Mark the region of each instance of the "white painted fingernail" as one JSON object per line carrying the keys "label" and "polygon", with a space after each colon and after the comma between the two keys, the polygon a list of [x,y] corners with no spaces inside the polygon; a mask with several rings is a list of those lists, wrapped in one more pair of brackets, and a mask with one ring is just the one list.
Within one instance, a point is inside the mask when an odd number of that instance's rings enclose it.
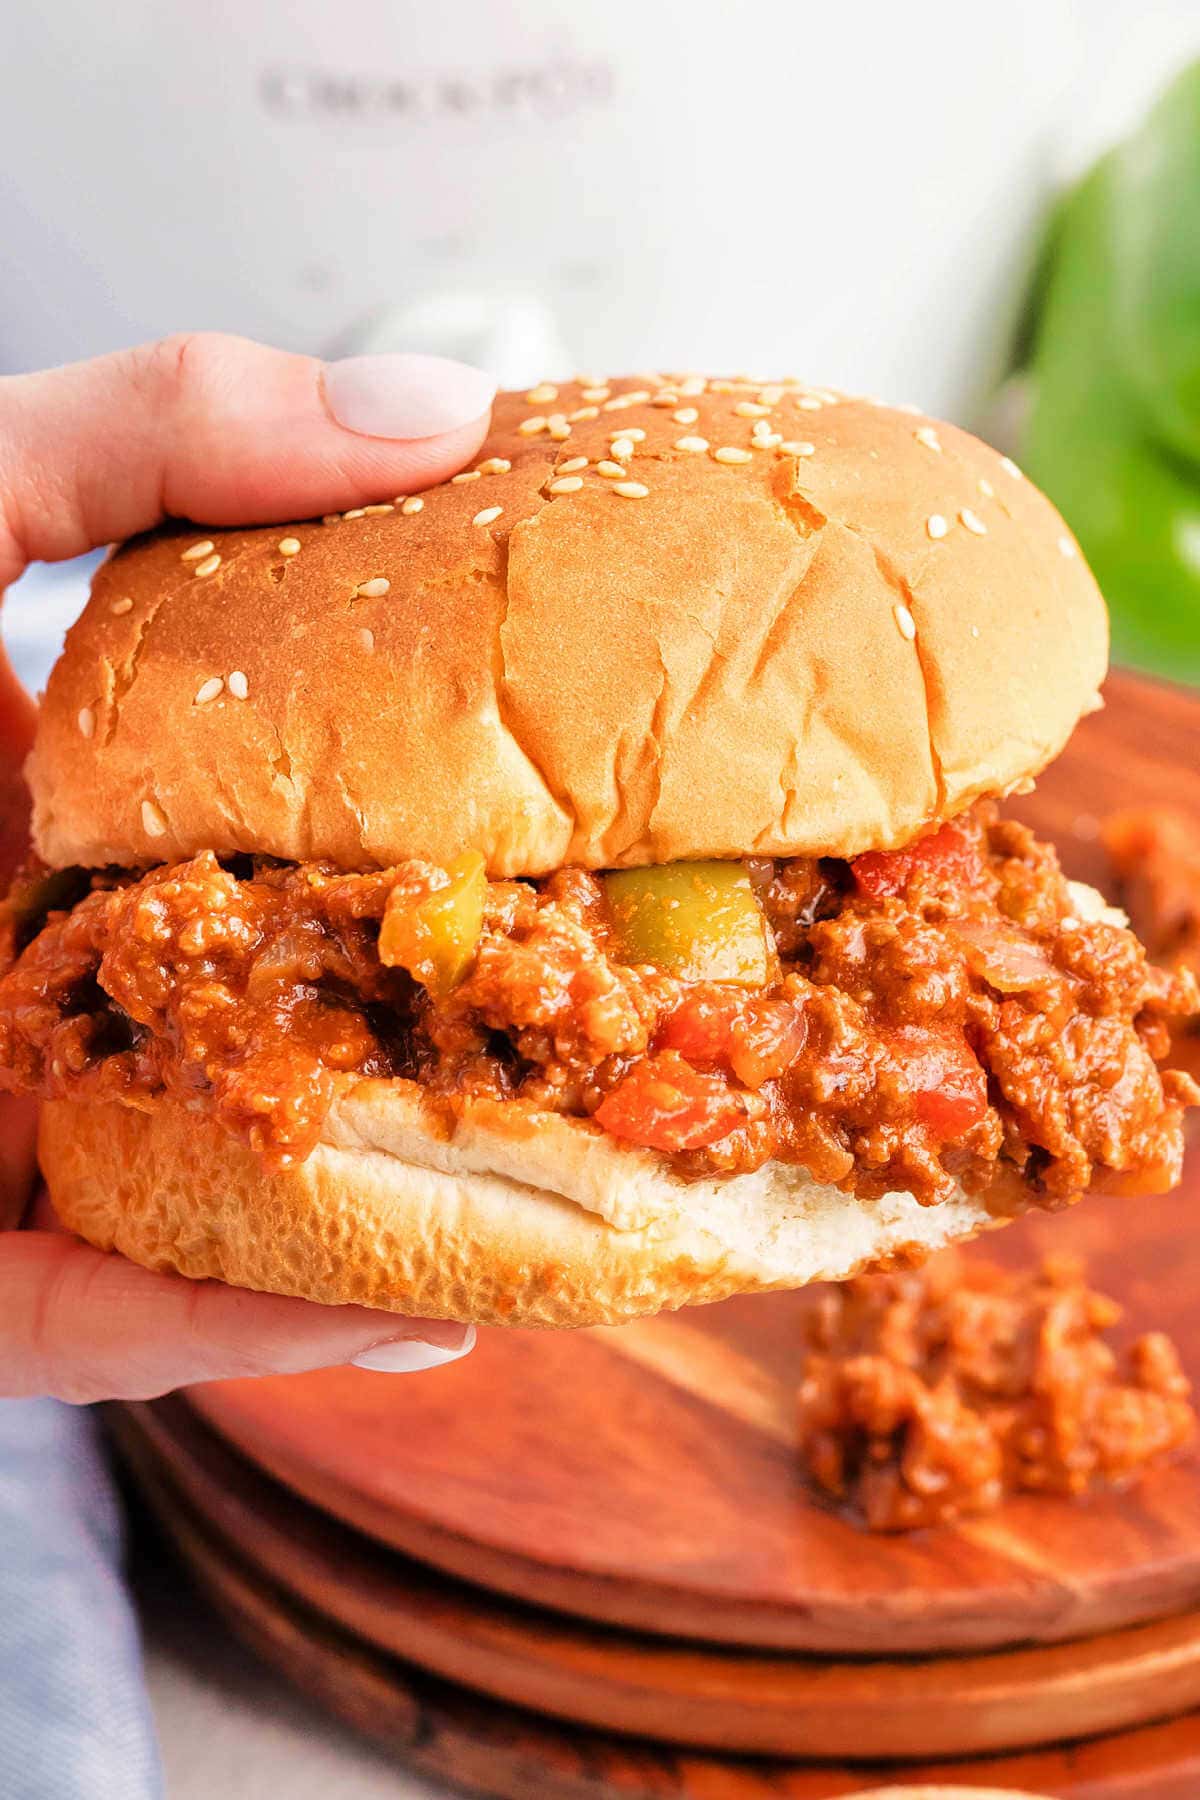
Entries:
{"label": "white painted fingernail", "polygon": [[460,1347],[453,1348],[432,1344],[420,1339],[400,1339],[375,1345],[361,1352],[352,1359],[354,1366],[371,1371],[390,1373],[411,1373],[425,1371],[457,1360],[469,1353],[476,1341],[475,1326],[467,1326]]}
{"label": "white painted fingernail", "polygon": [[476,421],[490,408],[497,385],[484,371],[454,360],[425,355],[395,353],[354,357],[327,364],[322,374],[326,404],[335,421],[354,433],[389,439],[414,440],[438,436]]}

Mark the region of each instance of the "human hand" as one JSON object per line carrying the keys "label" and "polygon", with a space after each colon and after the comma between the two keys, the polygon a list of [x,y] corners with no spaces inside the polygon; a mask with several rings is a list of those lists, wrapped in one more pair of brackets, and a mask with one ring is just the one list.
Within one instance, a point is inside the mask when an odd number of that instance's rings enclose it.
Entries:
{"label": "human hand", "polygon": [[[483,373],[442,359],[413,356],[364,357],[329,365],[229,337],[198,333],[39,374],[0,379],[0,595],[31,561],[64,559],[143,530],[170,514],[217,526],[307,517],[384,499],[446,479],[475,453],[485,436],[494,386]],[[4,1097],[0,1101],[0,1394],[53,1394],[72,1401],[149,1397],[200,1380],[302,1370],[348,1362],[395,1371],[430,1367],[465,1353],[474,1331],[449,1322],[411,1320],[357,1306],[328,1307],[147,1270],[81,1243],[58,1229],[44,1195],[34,1203],[33,1108]],[[24,853],[29,812],[19,769],[32,735],[35,709],[0,651],[0,888]]]}

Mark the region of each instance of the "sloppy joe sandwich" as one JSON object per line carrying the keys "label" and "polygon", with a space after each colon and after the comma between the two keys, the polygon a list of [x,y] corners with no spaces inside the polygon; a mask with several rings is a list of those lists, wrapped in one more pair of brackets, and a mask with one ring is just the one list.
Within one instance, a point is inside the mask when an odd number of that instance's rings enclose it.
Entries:
{"label": "sloppy joe sandwich", "polygon": [[476,1320],[572,1325],[833,1277],[965,1238],[1028,1207],[1161,1192],[1177,1179],[1189,1078],[1159,1069],[1172,1021],[1196,1006],[1195,977],[1152,967],[1121,916],[1061,875],[1053,850],[1003,813],[1096,703],[1106,664],[1106,612],[1062,519],[1012,463],[952,426],[800,384],[653,377],[548,386],[498,399],[492,435],[474,466],[436,489],[277,529],[207,531],[178,523],[122,547],[106,562],[50,680],[29,769],[38,859],[8,896],[0,996],[0,1079],[42,1097],[42,1164],[59,1214],[81,1235],[156,1267],[314,1298]]}

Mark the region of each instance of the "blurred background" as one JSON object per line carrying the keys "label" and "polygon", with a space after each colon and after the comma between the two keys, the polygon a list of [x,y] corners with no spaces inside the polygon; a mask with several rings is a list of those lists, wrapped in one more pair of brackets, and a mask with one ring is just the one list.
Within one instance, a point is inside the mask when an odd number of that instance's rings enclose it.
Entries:
{"label": "blurred background", "polygon": [[[0,66],[1,372],[53,364],[181,328],[225,328],[324,355],[391,347],[432,349],[485,362],[505,382],[660,365],[800,376],[919,405],[973,426],[1023,458],[1064,509],[1110,593],[1120,656],[1149,669],[1200,680],[1200,76],[1185,72],[1200,49],[1200,17],[1192,0],[1011,0],[1001,9],[925,0],[897,9],[860,0],[834,8],[792,0],[737,8],[686,0],[576,0],[566,9],[524,0],[465,0],[441,9],[393,0],[223,0],[201,7],[61,0],[25,13]],[[32,576],[7,607],[6,638],[23,674],[36,687],[79,600],[80,570]]]}

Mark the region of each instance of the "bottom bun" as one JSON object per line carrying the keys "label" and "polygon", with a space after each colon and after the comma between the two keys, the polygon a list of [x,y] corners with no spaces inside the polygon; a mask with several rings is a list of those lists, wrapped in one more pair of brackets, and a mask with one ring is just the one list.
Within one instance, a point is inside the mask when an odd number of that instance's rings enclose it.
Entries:
{"label": "bottom bun", "polygon": [[966,1194],[927,1208],[901,1192],[868,1203],[812,1181],[801,1167],[779,1162],[724,1180],[684,1181],[656,1154],[620,1144],[591,1123],[533,1111],[519,1102],[460,1101],[450,1117],[406,1080],[346,1083],[330,1112],[321,1143],[301,1165],[274,1171],[204,1114],[164,1100],[147,1107],[55,1101],[42,1107],[39,1150],[49,1190],[63,1224],[100,1248],[114,1249],[151,1268],[334,1304],[351,1302],[415,1315],[475,1322],[564,1327],[607,1323],[736,1294],[845,1278],[873,1265],[914,1258],[1002,1222]]}

